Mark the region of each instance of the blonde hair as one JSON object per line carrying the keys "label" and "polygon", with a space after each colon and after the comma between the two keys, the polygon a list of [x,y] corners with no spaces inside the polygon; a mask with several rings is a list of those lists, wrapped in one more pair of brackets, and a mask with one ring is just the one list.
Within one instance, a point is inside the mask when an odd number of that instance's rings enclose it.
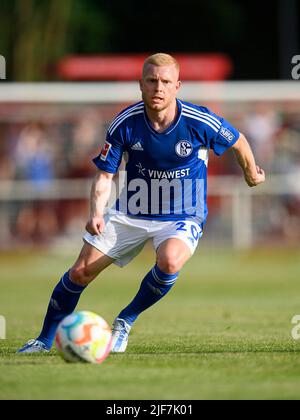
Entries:
{"label": "blonde hair", "polygon": [[158,53],[153,55],[152,55],[147,58],[144,63],[143,70],[143,76],[145,73],[146,67],[149,65],[162,66],[171,65],[175,65],[177,70],[180,71],[180,67],[178,62],[175,58],[168,54],[162,53]]}

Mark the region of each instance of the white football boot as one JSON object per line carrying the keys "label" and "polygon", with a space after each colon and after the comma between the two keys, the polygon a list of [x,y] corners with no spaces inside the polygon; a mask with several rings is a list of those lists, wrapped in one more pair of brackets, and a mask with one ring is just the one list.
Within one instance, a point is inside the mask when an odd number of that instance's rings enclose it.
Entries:
{"label": "white football boot", "polygon": [[23,354],[42,353],[49,353],[49,351],[46,346],[45,344],[38,340],[34,339],[30,340],[30,341],[17,351],[18,354]]}
{"label": "white football boot", "polygon": [[131,328],[131,327],[125,320],[118,318],[116,318],[113,324],[111,352],[114,353],[124,353],[127,347],[128,343],[128,338]]}

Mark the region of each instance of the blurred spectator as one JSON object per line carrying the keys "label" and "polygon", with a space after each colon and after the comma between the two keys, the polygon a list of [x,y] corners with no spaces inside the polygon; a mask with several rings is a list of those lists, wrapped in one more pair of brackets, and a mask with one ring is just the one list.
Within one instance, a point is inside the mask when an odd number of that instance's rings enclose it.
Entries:
{"label": "blurred spectator", "polygon": [[[54,172],[53,163],[54,159],[53,152],[51,145],[47,138],[46,132],[38,125],[34,124],[30,124],[21,131],[14,153],[15,157],[17,177],[20,179],[29,181],[35,190],[42,192],[49,186],[54,177]],[[30,201],[21,205],[16,220],[15,233],[18,239],[26,243],[43,243],[54,237],[58,232],[58,223],[53,202],[44,201]]]}
{"label": "blurred spectator", "polygon": [[275,149],[274,158],[272,164],[272,172],[285,174],[294,172],[300,169],[300,119],[299,115],[284,115],[281,129],[279,130],[276,138],[274,142],[274,151]]}
{"label": "blurred spectator", "polygon": [[7,154],[3,154],[1,155],[0,156],[0,180],[8,182],[12,182],[15,178],[16,174],[16,166]]}
{"label": "blurred spectator", "polygon": [[[14,208],[13,203],[7,203],[4,201],[0,200],[0,246],[6,246],[9,244],[11,236],[11,226],[13,223],[13,214]],[[5,192],[11,189],[13,181],[15,177],[15,166],[13,162],[6,153],[0,154],[0,182],[5,182],[2,185],[2,192]]]}
{"label": "blurred spectator", "polygon": [[32,124],[27,126],[21,131],[14,155],[15,159],[18,178],[30,181],[37,189],[42,189],[50,183],[54,176],[53,165],[53,153],[50,142],[48,140],[45,132],[42,128],[35,124]]}
{"label": "blurred spectator", "polygon": [[68,155],[69,170],[68,176],[71,178],[86,178],[94,175],[94,168],[90,161],[98,154],[104,143],[105,137],[102,132],[102,122],[101,115],[96,110],[88,109],[80,117],[75,123],[72,129],[72,137],[69,142]]}
{"label": "blurred spectator", "polygon": [[254,111],[246,114],[243,130],[252,147],[258,162],[263,162],[263,167],[267,170],[270,168],[274,154],[274,138],[280,127],[280,123],[279,116],[274,112],[272,108],[266,104],[261,103],[261,104],[256,105]]}

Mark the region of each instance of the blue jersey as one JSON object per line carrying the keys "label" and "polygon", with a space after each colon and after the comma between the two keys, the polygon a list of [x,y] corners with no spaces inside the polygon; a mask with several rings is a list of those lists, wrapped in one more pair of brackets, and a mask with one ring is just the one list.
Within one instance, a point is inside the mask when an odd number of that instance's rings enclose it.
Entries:
{"label": "blue jersey", "polygon": [[140,102],[126,109],[118,115],[109,127],[105,144],[99,156],[95,158],[94,162],[99,169],[113,174],[117,172],[124,154],[126,158],[126,180],[125,187],[114,208],[130,216],[153,220],[170,221],[189,219],[196,219],[202,227],[207,217],[207,170],[209,150],[212,149],[216,155],[220,156],[238,140],[240,133],[225,120],[204,107],[177,100],[178,114],[172,125],[163,132],[159,133],[154,130],[147,116],[144,103]]}

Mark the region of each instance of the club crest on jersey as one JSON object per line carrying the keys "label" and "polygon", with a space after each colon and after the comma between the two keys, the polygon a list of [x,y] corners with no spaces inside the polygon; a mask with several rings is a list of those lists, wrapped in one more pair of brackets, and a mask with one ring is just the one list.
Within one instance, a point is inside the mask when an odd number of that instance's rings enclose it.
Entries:
{"label": "club crest on jersey", "polygon": [[190,156],[193,150],[193,148],[192,144],[188,141],[183,140],[183,141],[178,142],[175,147],[176,154],[181,157],[186,157]]}
{"label": "club crest on jersey", "polygon": [[107,159],[107,157],[112,146],[109,142],[106,141],[104,145],[101,153],[100,158],[102,161],[106,161]]}

